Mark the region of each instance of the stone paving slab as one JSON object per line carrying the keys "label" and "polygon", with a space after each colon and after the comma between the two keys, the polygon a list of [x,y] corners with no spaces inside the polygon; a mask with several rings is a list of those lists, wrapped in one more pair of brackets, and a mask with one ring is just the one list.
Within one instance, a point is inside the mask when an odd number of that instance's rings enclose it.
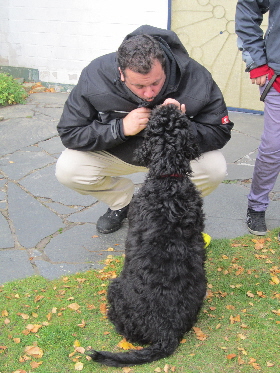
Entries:
{"label": "stone paving slab", "polygon": [[[83,196],[61,185],[55,178],[55,164],[58,157],[64,149],[56,130],[56,126],[58,122],[68,93],[41,93],[29,95],[26,105],[16,105],[0,109],[0,116],[5,118],[0,123],[1,138],[0,157],[0,225],[0,284],[38,274],[48,279],[52,279],[73,273],[102,268],[102,261],[109,255],[123,255],[128,225],[126,220],[119,231],[106,235],[97,234],[96,223],[98,218],[108,207],[91,196]],[[222,150],[227,161],[228,173],[225,181],[210,195],[204,199],[204,209],[206,217],[205,231],[215,238],[232,238],[248,234],[245,219],[249,189],[255,161],[263,126],[263,116],[236,112],[230,112],[230,119],[235,122],[231,140]],[[272,229],[280,226],[280,177],[271,195],[271,202],[267,211],[267,228]],[[126,176],[134,182],[137,191],[146,176],[144,172]]]}

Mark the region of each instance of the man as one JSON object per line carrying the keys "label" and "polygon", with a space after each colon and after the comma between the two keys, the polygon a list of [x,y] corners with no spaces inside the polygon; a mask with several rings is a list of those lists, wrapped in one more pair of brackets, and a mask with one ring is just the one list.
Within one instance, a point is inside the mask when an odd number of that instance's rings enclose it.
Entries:
{"label": "man", "polygon": [[89,194],[106,203],[109,207],[106,213],[97,220],[97,230],[101,233],[110,233],[120,229],[123,220],[127,217],[128,206],[134,191],[134,186],[131,180],[120,176],[147,170],[134,162],[133,152],[142,142],[144,131],[150,116],[151,109],[157,105],[176,104],[192,121],[192,130],[203,154],[199,159],[192,161],[193,181],[204,196],[214,190],[224,178],[226,171],[226,161],[218,150],[224,146],[230,138],[230,134],[233,124],[229,121],[226,107],[221,92],[206,69],[190,58],[187,52],[174,32],[149,26],[141,26],[126,37],[117,52],[100,57],[91,62],[83,71],[78,83],[72,91],[65,105],[61,119],[58,125],[58,132],[66,149],[57,161],[56,176],[61,183],[82,194]]}
{"label": "man", "polygon": [[[280,168],[280,54],[280,2],[277,0],[239,0],[236,9],[236,32],[238,36],[238,46],[242,53],[243,59],[246,64],[246,69],[250,74],[251,82],[260,86],[261,100],[264,100],[265,105],[264,110],[264,129],[255,164],[250,193],[249,192],[248,198],[247,223],[248,229],[252,234],[259,235],[265,235],[267,231],[265,217],[265,213],[269,203],[269,194],[272,190],[279,174]],[[263,38],[263,32],[260,26],[263,19],[263,14],[269,11],[269,23],[268,30]]]}

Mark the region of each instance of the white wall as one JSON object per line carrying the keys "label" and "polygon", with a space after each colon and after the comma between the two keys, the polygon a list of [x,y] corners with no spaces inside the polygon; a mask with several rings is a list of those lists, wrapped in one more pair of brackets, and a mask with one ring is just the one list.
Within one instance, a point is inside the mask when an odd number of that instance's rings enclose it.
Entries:
{"label": "white wall", "polygon": [[81,71],[90,61],[99,56],[116,50],[126,35],[142,24],[147,24],[166,29],[168,18],[168,0],[144,0],[138,1],[126,0],[0,0],[0,66],[9,66],[39,69],[39,77],[41,81],[65,84],[76,84]]}

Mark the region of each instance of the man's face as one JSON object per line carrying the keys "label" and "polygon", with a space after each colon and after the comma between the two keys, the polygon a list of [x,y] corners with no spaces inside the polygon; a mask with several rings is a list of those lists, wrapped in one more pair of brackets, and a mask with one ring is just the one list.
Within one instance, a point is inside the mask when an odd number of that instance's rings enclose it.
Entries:
{"label": "man's face", "polygon": [[137,96],[145,101],[152,101],[159,93],[165,82],[166,76],[161,64],[158,60],[155,60],[154,64],[151,70],[148,74],[143,74],[137,73],[129,69],[125,69],[124,74],[120,71],[121,79],[130,90]]}

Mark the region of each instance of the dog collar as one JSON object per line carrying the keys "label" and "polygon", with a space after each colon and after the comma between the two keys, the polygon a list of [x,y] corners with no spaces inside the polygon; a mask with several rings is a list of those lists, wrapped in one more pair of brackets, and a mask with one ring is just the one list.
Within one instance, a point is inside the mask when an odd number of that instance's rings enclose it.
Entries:
{"label": "dog collar", "polygon": [[165,174],[163,175],[159,176],[161,177],[183,177],[186,175],[180,174]]}

